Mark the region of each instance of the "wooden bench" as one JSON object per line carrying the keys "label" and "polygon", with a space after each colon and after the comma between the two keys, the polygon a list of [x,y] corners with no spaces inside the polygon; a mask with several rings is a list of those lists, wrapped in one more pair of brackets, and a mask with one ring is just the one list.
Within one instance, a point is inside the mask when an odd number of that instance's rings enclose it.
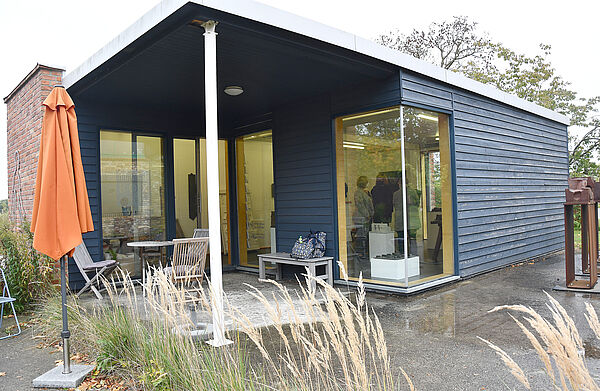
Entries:
{"label": "wooden bench", "polygon": [[[308,275],[325,280],[329,284],[333,286],[333,257],[326,257],[307,259],[306,260],[300,259],[292,258],[289,253],[271,253],[269,254],[262,254],[258,255],[259,261],[259,279],[266,279],[266,262],[271,262],[272,264],[276,264],[276,276],[275,280],[281,280],[282,274],[281,265],[284,264],[304,266],[308,268]],[[322,275],[316,275],[316,268],[319,266],[325,266],[326,274]],[[316,288],[316,281],[310,279],[310,289],[314,291]]]}

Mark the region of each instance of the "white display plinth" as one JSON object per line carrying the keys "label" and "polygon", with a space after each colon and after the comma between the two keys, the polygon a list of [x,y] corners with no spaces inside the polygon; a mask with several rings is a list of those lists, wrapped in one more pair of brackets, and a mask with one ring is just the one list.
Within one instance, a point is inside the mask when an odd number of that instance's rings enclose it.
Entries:
{"label": "white display plinth", "polygon": [[276,228],[272,227],[270,229],[271,251],[271,253],[275,253],[277,252],[276,241]]}
{"label": "white display plinth", "polygon": [[394,253],[394,232],[375,232],[371,231],[369,234],[369,257],[372,258],[382,255]]}
{"label": "white display plinth", "polygon": [[[391,259],[371,258],[371,278],[376,279],[376,278],[389,279],[405,279],[405,259]],[[408,272],[408,277],[418,276],[420,273],[419,258],[418,256],[407,258]]]}

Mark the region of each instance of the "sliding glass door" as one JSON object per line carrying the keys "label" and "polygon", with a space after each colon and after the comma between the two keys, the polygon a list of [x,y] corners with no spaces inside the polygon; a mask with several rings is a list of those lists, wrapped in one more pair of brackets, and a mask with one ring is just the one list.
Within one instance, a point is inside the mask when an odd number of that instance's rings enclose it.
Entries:
{"label": "sliding glass door", "polygon": [[341,117],[336,120],[336,140],[340,258],[351,278],[355,279],[362,275],[369,282],[406,287],[454,274],[452,190],[450,168],[449,119],[445,114],[409,107],[394,107],[386,109]]}
{"label": "sliding glass door", "polygon": [[142,135],[131,132],[100,130],[100,153],[102,216],[103,248],[105,256],[119,261],[121,267],[135,277],[141,276],[141,264],[137,252],[126,246],[127,241],[166,240],[166,226],[164,180],[164,146],[163,137]]}
{"label": "sliding glass door", "polygon": [[238,221],[238,233],[240,252],[240,266],[258,267],[258,254],[274,252],[276,247],[275,238],[273,179],[273,157],[272,132],[270,130],[236,138]]}

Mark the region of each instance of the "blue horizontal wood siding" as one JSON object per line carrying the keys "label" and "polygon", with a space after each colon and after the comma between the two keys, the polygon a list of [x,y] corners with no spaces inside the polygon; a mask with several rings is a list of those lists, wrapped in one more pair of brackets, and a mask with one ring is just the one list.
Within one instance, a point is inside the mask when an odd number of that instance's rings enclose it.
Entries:
{"label": "blue horizontal wood siding", "polygon": [[452,110],[452,90],[451,86],[445,85],[438,81],[421,76],[411,72],[401,72],[401,91],[402,101],[406,103],[413,103],[419,105],[424,105],[446,110]]}
{"label": "blue horizontal wood siding", "polygon": [[402,76],[402,97],[404,103],[422,105],[453,111],[456,181],[459,272],[461,276],[467,276],[531,258],[562,249],[564,245],[562,206],[568,175],[567,127],[563,125],[472,93],[455,88],[410,72],[404,72]]}
{"label": "blue horizontal wood siding", "polygon": [[400,81],[399,72],[393,76],[385,79],[368,83],[364,83],[339,90],[331,94],[331,111],[336,116],[343,114],[360,112],[388,106],[400,105]]}
{"label": "blue horizontal wood siding", "polygon": [[403,72],[402,77],[402,97],[404,103],[422,105],[453,111],[456,181],[459,272],[461,276],[468,276],[524,260],[533,258],[564,248],[564,239],[562,206],[568,175],[568,143],[566,126],[469,92],[461,90],[410,72]]}
{"label": "blue horizontal wood siding", "polygon": [[466,276],[535,257],[564,248],[564,231],[562,207],[568,175],[568,143],[566,126],[507,106],[464,91],[454,91],[454,121],[458,208],[457,212],[460,274]]}
{"label": "blue horizontal wood siding", "polygon": [[[93,260],[98,261],[103,260],[103,254],[101,232],[100,206],[99,159],[99,136],[97,120],[90,107],[80,102],[75,101],[82,160],[94,228],[94,231],[87,233],[83,235],[84,242]],[[77,267],[72,259],[70,259],[69,266],[69,282],[71,288],[76,290],[82,288],[85,282]]]}
{"label": "blue horizontal wood siding", "polygon": [[333,176],[333,139],[329,98],[324,96],[281,108],[273,112],[273,138],[276,226],[278,251],[289,252],[298,236],[313,231],[325,231],[327,235],[327,255],[337,256],[337,237],[335,233],[335,220],[337,216],[334,203],[335,195]]}

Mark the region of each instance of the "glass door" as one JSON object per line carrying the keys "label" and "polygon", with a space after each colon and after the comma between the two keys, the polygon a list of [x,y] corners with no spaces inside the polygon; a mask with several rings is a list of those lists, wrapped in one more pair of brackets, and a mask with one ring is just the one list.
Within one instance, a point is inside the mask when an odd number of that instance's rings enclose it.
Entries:
{"label": "glass door", "polygon": [[134,277],[141,277],[141,263],[137,252],[125,244],[131,241],[158,240],[166,240],[166,222],[164,188],[164,145],[162,137],[142,135],[130,132],[101,130],[100,135],[100,151],[103,248],[105,256],[119,261],[121,268],[129,272]]}
{"label": "glass door", "polygon": [[[179,238],[186,237],[192,237],[196,228],[208,229],[208,210],[206,172],[206,143],[204,138],[193,139],[173,138],[175,214],[175,237]],[[221,223],[221,251],[224,265],[231,264],[230,253],[228,185],[228,167],[227,140],[219,140],[219,183]]]}
{"label": "glass door", "polygon": [[238,137],[236,141],[238,220],[238,229],[240,253],[240,266],[258,267],[258,254],[275,252],[274,190],[272,132],[271,130]]}

